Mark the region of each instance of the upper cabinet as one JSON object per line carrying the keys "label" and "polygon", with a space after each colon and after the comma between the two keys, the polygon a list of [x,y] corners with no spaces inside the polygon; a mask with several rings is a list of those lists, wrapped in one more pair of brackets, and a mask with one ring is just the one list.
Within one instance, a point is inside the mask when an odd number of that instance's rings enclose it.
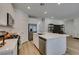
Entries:
{"label": "upper cabinet", "polygon": [[6,13],[0,10],[1,11],[0,14],[0,25],[5,26],[7,25],[7,15],[5,14]]}
{"label": "upper cabinet", "polygon": [[3,3],[1,4],[0,5],[0,26],[13,26],[14,22],[13,15],[13,11],[14,13],[12,5],[9,3]]}

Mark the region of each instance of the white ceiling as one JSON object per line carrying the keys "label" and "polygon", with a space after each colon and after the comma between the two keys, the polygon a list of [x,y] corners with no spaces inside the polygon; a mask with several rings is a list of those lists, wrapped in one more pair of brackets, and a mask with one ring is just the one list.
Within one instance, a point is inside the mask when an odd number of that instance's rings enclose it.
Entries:
{"label": "white ceiling", "polygon": [[[47,18],[48,16],[48,18],[53,17],[56,19],[71,19],[79,17],[79,4],[77,3],[63,3],[59,5],[56,3],[47,3],[43,6],[40,6],[40,3],[15,3],[12,5],[16,8],[20,9],[29,15],[35,16],[40,18],[45,17]],[[29,10],[28,11],[27,6],[31,6],[31,9]],[[45,11],[49,12],[45,15],[44,12]]]}

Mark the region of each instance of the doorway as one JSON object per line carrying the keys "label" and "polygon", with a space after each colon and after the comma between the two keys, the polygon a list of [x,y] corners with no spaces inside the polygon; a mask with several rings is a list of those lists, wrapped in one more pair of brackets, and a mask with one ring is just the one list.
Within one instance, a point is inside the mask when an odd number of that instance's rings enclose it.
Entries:
{"label": "doorway", "polygon": [[33,33],[36,33],[37,31],[37,24],[28,24],[28,40],[31,41],[33,40]]}

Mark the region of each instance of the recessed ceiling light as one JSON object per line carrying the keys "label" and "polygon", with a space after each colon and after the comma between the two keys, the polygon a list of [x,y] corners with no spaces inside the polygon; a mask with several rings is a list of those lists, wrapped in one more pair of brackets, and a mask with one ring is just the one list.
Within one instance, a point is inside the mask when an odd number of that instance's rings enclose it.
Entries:
{"label": "recessed ceiling light", "polygon": [[47,11],[45,11],[44,14],[47,14]]}
{"label": "recessed ceiling light", "polygon": [[59,6],[61,3],[58,3]]}
{"label": "recessed ceiling light", "polygon": [[61,5],[61,3],[59,2],[56,4]]}
{"label": "recessed ceiling light", "polygon": [[27,6],[27,9],[30,10],[32,8],[29,6]]}

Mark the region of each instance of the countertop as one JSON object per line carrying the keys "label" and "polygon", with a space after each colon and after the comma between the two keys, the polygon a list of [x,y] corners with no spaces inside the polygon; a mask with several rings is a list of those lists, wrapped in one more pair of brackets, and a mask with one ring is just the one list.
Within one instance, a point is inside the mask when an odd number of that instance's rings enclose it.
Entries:
{"label": "countertop", "polygon": [[2,53],[8,52],[14,49],[17,44],[17,42],[18,38],[14,38],[16,39],[9,39],[5,40],[5,45],[2,47],[0,47],[0,54],[4,54]]}
{"label": "countertop", "polygon": [[44,33],[43,35],[39,35],[39,37],[41,37],[45,39],[51,39],[56,38],[65,37],[70,36],[66,34],[62,34],[50,33]]}

